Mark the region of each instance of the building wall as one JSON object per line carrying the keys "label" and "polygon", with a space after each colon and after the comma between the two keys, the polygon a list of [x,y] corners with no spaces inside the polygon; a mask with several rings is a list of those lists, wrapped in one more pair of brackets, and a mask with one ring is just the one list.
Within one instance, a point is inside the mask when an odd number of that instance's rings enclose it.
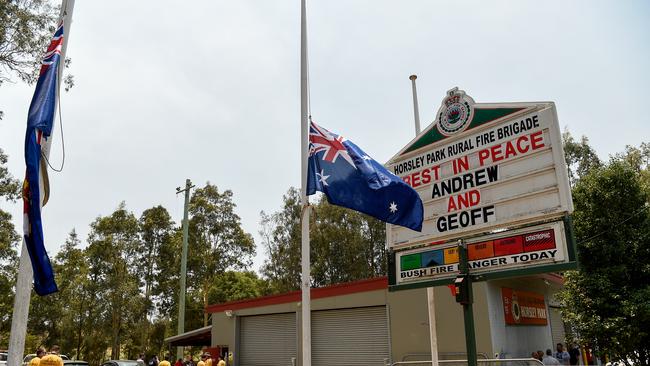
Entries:
{"label": "building wall", "polygon": [[[430,344],[428,308],[426,289],[395,291],[388,294],[388,303],[390,314],[391,346],[393,362],[405,360],[421,360],[430,359]],[[438,350],[440,358],[459,358],[460,354],[466,353],[466,349],[463,314],[462,306],[456,302],[449,289],[445,287],[435,287],[434,291]],[[478,283],[473,285],[474,297],[474,318],[477,343],[477,351],[484,353],[489,356],[491,351],[490,324],[487,318],[485,288],[485,283]]]}
{"label": "building wall", "polygon": [[[490,358],[497,353],[507,357],[529,357],[532,351],[553,348],[550,324],[546,326],[506,326],[503,311],[501,288],[508,287],[519,290],[538,292],[545,294],[548,309],[548,301],[558,289],[559,285],[549,284],[538,278],[525,278],[474,283],[473,287],[474,295],[474,302],[473,306],[477,351]],[[419,289],[390,292],[386,289],[376,290],[316,299],[312,299],[312,311],[386,305],[389,319],[390,342],[389,346],[393,362],[401,361],[406,357],[412,360],[417,359],[430,359],[430,343],[426,289]],[[436,311],[436,323],[438,347],[441,358],[463,358],[466,351],[464,326],[462,306],[456,302],[449,289],[444,286],[434,288]],[[231,317],[226,316],[224,311],[213,313],[212,346],[228,346],[231,351],[235,351],[237,339],[237,319],[241,316],[281,313],[295,313],[297,321],[297,340],[301,339],[300,312],[300,302],[293,301],[288,303],[235,310]],[[297,359],[301,358],[299,345]]]}
{"label": "building wall", "polygon": [[551,283],[546,283],[540,278],[527,277],[527,278],[492,281],[487,282],[489,320],[491,324],[492,352],[501,354],[508,358],[530,357],[531,353],[538,350],[544,351],[548,348],[555,350],[551,334],[550,318],[547,325],[506,325],[501,294],[501,287],[507,287],[517,290],[535,292],[544,294],[547,310],[547,317],[550,313],[548,304],[554,293],[559,290],[559,286]]}

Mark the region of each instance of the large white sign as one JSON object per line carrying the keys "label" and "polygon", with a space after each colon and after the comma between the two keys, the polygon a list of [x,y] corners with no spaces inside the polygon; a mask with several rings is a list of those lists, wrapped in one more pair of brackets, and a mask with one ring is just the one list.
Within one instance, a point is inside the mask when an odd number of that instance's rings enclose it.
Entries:
{"label": "large white sign", "polygon": [[424,220],[422,233],[398,226],[388,225],[389,248],[399,249],[459,238],[500,228],[512,227],[560,217],[573,210],[555,106],[552,102],[532,103],[476,104],[461,91],[452,90],[444,101],[435,123],[420,134],[387,163],[388,168],[410,185],[418,192],[424,203]]}

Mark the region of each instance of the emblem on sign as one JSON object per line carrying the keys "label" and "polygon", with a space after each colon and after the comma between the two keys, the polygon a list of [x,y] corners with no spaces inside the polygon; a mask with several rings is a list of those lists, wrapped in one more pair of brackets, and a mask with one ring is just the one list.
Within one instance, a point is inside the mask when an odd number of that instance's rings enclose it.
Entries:
{"label": "emblem on sign", "polygon": [[446,136],[450,136],[463,131],[467,128],[472,119],[474,111],[474,100],[457,87],[455,87],[447,92],[447,96],[443,101],[437,115],[437,128],[440,133]]}

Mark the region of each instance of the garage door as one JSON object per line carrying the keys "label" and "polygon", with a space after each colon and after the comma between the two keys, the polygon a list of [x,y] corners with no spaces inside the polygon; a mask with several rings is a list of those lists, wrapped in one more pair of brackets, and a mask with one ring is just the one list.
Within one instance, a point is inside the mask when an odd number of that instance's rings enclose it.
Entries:
{"label": "garage door", "polygon": [[549,307],[550,314],[550,319],[553,344],[554,346],[558,343],[565,343],[565,329],[563,321],[561,315],[560,308],[553,307]]}
{"label": "garage door", "polygon": [[388,322],[385,306],[317,311],[312,313],[312,365],[317,366],[329,366],[333,364],[348,365],[384,365],[384,359],[389,358],[389,347]]}
{"label": "garage door", "polygon": [[276,314],[253,316],[249,316],[240,318],[240,343],[239,358],[241,366],[292,366],[292,358],[296,357],[296,313],[284,313],[282,314]]}

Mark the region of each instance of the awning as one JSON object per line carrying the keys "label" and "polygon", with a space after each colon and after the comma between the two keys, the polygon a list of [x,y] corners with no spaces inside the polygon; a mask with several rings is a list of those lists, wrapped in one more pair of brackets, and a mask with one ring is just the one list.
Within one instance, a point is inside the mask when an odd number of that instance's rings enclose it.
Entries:
{"label": "awning", "polygon": [[211,346],[211,330],[212,326],[207,326],[202,328],[197,329],[177,335],[164,339],[171,347],[182,346]]}

